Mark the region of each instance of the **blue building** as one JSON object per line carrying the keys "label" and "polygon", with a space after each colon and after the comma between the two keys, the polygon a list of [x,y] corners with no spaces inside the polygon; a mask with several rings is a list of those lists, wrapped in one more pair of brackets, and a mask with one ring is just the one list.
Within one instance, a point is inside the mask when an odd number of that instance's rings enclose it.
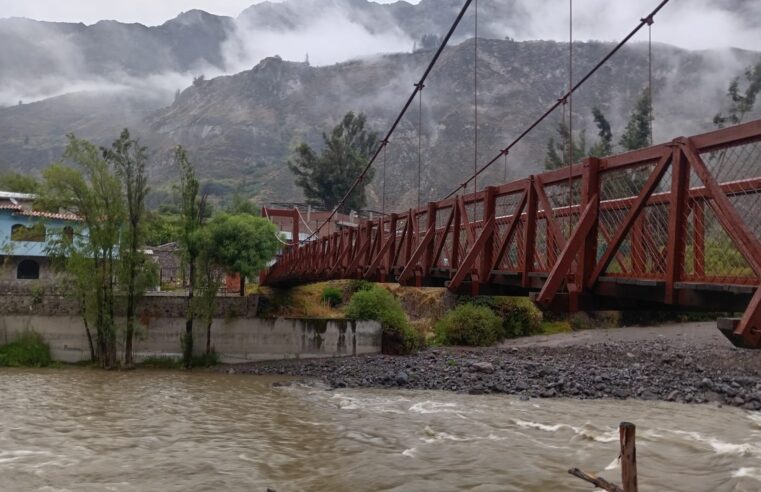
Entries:
{"label": "blue building", "polygon": [[71,214],[42,212],[33,210],[31,205],[36,196],[28,194],[6,192],[0,191],[0,254],[3,266],[0,275],[0,281],[23,284],[33,280],[52,281],[54,276],[47,248],[50,241],[55,235],[64,234],[72,237],[79,221],[77,217]]}

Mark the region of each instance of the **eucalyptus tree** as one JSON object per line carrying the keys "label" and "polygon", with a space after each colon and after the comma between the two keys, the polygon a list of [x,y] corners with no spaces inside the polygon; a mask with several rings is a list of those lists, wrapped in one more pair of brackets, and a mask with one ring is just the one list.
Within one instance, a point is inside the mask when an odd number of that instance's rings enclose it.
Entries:
{"label": "eucalyptus tree", "polygon": [[179,188],[180,198],[180,223],[178,240],[181,250],[182,270],[187,273],[187,300],[185,330],[182,340],[183,360],[185,367],[190,368],[192,364],[193,350],[193,340],[194,298],[197,276],[196,270],[199,253],[198,234],[204,215],[203,211],[205,200],[199,197],[199,183],[196,177],[194,168],[188,157],[187,153],[183,147],[179,146],[175,149],[174,161],[180,172]]}
{"label": "eucalyptus tree", "polygon": [[133,341],[136,316],[136,304],[140,296],[144,293],[151,269],[142,248],[144,244],[145,200],[148,190],[148,178],[146,170],[147,150],[138,140],[131,138],[129,131],[125,128],[110,149],[103,149],[103,156],[112,166],[121,183],[122,196],[126,205],[126,227],[122,234],[120,252],[121,278],[126,289],[126,323],[124,353],[124,362],[127,367],[133,366]]}
{"label": "eucalyptus tree", "polygon": [[71,241],[62,233],[53,248],[59,252],[64,271],[75,278],[73,285],[79,292],[84,317],[88,326],[94,326],[96,330],[95,354],[101,367],[112,368],[117,367],[117,332],[115,320],[114,303],[118,271],[118,248],[121,232],[126,220],[124,201],[119,180],[112,172],[100,149],[91,143],[69,134],[64,156],[69,165],[53,164],[44,171],[40,202],[45,208],[63,210],[77,215],[82,222]]}

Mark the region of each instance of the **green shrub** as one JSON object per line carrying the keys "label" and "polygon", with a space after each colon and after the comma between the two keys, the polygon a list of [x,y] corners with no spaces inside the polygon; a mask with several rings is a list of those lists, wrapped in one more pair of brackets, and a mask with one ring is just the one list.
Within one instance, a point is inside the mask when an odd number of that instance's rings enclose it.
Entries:
{"label": "green shrub", "polygon": [[383,329],[383,352],[393,354],[407,353],[414,352],[423,346],[423,338],[409,323],[399,301],[387,290],[381,287],[374,286],[370,289],[357,291],[351,298],[346,310],[346,315],[349,319],[362,320],[375,320],[381,322]]}
{"label": "green shrub", "polygon": [[370,290],[375,287],[374,283],[363,279],[353,279],[349,281],[348,288],[349,293],[353,294],[357,292],[362,291]]}
{"label": "green shrub", "polygon": [[542,323],[543,317],[541,312],[528,298],[510,297],[491,297],[486,299],[487,304],[502,320],[502,338],[513,338],[538,334],[542,332]]}
{"label": "green shrub", "polygon": [[596,327],[594,322],[590,315],[584,312],[577,312],[570,315],[568,321],[572,331],[579,331],[592,329]]}
{"label": "green shrub", "polygon": [[487,346],[495,343],[502,338],[502,320],[489,308],[483,305],[469,304],[461,304],[450,311],[436,323],[435,334],[437,342],[447,345]]}
{"label": "green shrub", "polygon": [[49,366],[52,361],[50,354],[49,346],[43,340],[39,334],[29,331],[19,336],[15,341],[0,347],[0,366],[15,367],[42,367]]}
{"label": "green shrub", "polygon": [[332,307],[334,307],[341,303],[343,299],[343,295],[341,290],[337,288],[333,287],[325,287],[322,292],[322,301]]}

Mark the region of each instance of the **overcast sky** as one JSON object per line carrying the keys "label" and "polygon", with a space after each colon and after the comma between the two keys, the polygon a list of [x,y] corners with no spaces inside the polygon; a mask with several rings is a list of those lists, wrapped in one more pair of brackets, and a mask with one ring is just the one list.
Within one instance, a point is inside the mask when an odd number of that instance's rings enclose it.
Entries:
{"label": "overcast sky", "polygon": [[[200,9],[215,14],[236,17],[239,13],[252,4],[261,2],[263,0],[0,0],[0,17],[26,17],[39,20],[93,23],[103,19],[110,19],[126,22],[137,22],[147,25],[159,25],[185,11],[193,9]],[[397,0],[374,0],[378,3],[392,3]],[[406,0],[410,3],[416,4],[420,0]]]}

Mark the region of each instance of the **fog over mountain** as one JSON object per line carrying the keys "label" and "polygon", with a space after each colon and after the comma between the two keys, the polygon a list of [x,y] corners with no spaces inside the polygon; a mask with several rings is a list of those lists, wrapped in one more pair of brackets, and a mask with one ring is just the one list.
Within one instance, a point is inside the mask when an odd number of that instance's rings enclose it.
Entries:
{"label": "fog over mountain", "polygon": [[[463,0],[426,0],[380,4],[364,0],[290,0],[252,4],[233,18],[191,9],[156,27],[105,20],[90,25],[0,18],[0,23],[0,113],[0,169],[39,170],[60,156],[67,131],[106,145],[127,125],[154,150],[152,175],[159,189],[175,175],[168,165],[172,147],[178,143],[189,147],[202,173],[221,192],[239,187],[263,200],[300,198],[284,162],[293,146],[303,139],[318,145],[320,133],[332,127],[346,110],[365,111],[374,129],[384,132],[433,54],[429,46],[420,46],[423,34],[443,35],[461,7]],[[738,0],[697,0],[668,3],[653,25],[656,140],[709,129],[712,116],[720,109],[728,81],[757,59],[761,50],[761,2]],[[568,4],[554,0],[479,0],[479,152],[486,159],[553,102],[566,86]],[[423,143],[427,163],[423,178],[427,197],[434,198],[452,186],[473,160],[473,12],[468,13],[425,89]],[[573,108],[579,127],[587,127],[592,139],[591,105],[601,105],[619,133],[647,79],[647,31],[642,32],[582,89]],[[658,2],[651,0],[624,2],[590,0],[574,3],[575,39],[592,41],[575,43],[575,73],[583,74],[611,48],[610,41],[622,38]],[[417,166],[417,114],[412,111],[389,149],[389,165],[405,204],[413,200],[407,187]],[[536,131],[512,157],[511,174],[538,169],[555,119]]]}
{"label": "fog over mountain", "polygon": [[[409,52],[424,34],[443,35],[462,6],[462,0],[421,0],[417,5],[401,1],[385,4],[364,0],[287,0],[281,3],[263,2],[249,6],[236,17],[219,16],[199,10],[186,11],[160,25],[149,27],[141,24],[104,20],[94,24],[47,22],[18,18],[0,19],[0,107],[82,90],[118,90],[126,88],[157,91],[168,99],[174,91],[188,86],[194,77],[203,74],[206,78],[248,70],[265,57],[277,55],[289,61],[302,61],[308,56],[312,65],[325,65],[380,53]],[[657,18],[654,28],[654,40],[690,49],[734,47],[757,50],[761,21],[761,3],[750,0],[695,0],[668,4]],[[479,36],[492,38],[567,40],[568,7],[558,0],[480,0]],[[654,0],[611,2],[607,0],[578,1],[574,13],[575,39],[613,41],[621,38],[658,2]],[[474,22],[472,7],[455,35],[454,43],[473,36]]]}

